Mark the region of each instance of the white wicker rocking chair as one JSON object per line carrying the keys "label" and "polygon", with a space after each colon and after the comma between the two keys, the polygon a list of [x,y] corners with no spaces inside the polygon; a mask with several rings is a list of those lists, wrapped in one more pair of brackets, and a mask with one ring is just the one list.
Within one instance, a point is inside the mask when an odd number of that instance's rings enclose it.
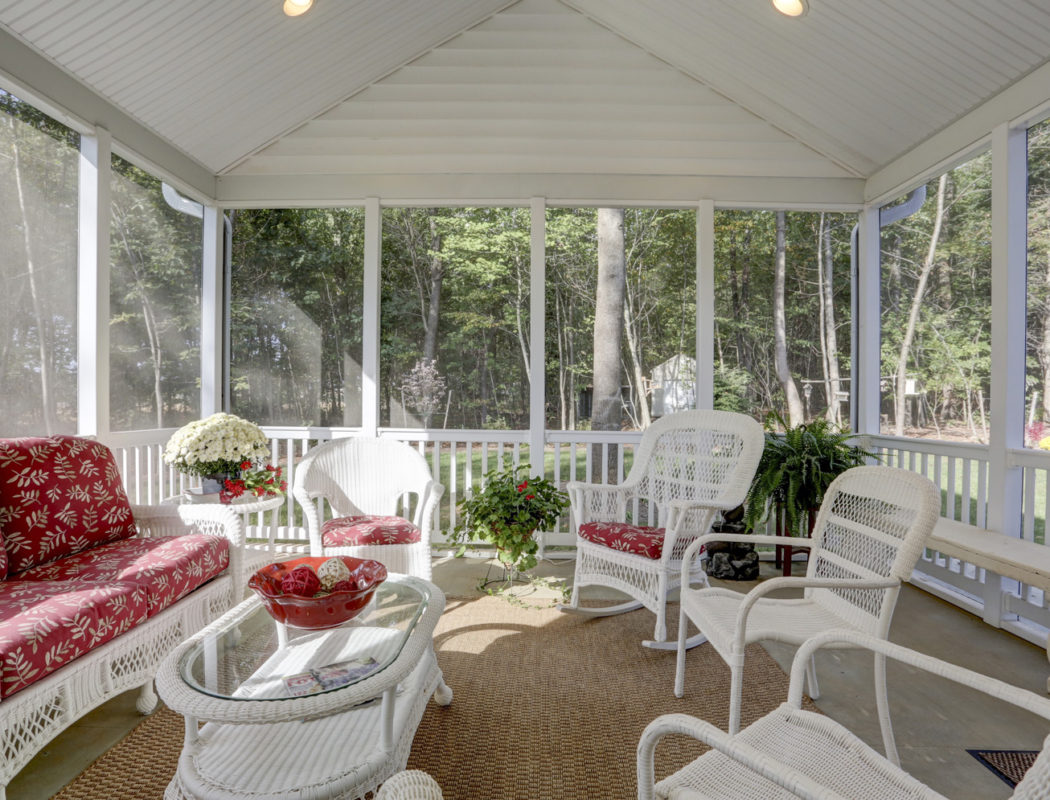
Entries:
{"label": "white wicker rocking chair", "polygon": [[[621,485],[571,482],[567,485],[576,533],[577,555],[571,601],[560,610],[592,616],[607,616],[646,607],[656,615],[654,640],[644,642],[645,646],[670,648],[675,645],[666,642],[666,599],[669,592],[692,581],[706,584],[706,576],[698,559],[684,570],[682,558],[689,544],[708,531],[717,514],[742,504],[764,448],[762,425],[745,415],[719,411],[701,410],[675,413],[659,419],[644,432],[629,475]],[[595,584],[619,590],[634,599],[623,603],[601,607],[580,607],[580,587]],[[656,513],[656,527],[633,524],[628,515],[637,514],[641,503],[650,503]]]}
{"label": "white wicker rocking chair", "polygon": [[[652,722],[643,733],[637,751],[638,799],[671,798],[678,800],[768,800],[790,798],[809,800],[882,800],[903,798],[946,799],[901,769],[889,753],[884,758],[841,725],[822,714],[801,709],[804,679],[815,651],[824,646],[872,649],[879,660],[890,658],[985,693],[1050,720],[1050,700],[1029,691],[870,636],[844,631],[831,631],[806,641],[795,655],[787,702],[733,736],[708,723],[684,714],[663,715]],[[713,749],[658,783],[654,779],[653,755],[660,740],[671,733],[690,736],[710,745]],[[1036,761],[1010,796],[1016,800],[1036,800],[1050,796],[1050,735]],[[892,740],[892,733],[883,728],[883,741]]]}
{"label": "white wicker rocking chair", "polygon": [[[434,481],[425,458],[408,444],[392,439],[351,437],[332,440],[311,450],[295,470],[293,494],[303,509],[309,535],[311,556],[344,555],[381,561],[391,572],[410,574],[427,580],[432,578],[431,555],[431,536],[434,512],[445,487]],[[323,526],[324,500],[330,505],[333,519],[367,516],[394,517],[407,496],[414,496],[412,520],[402,519],[400,524],[406,528],[410,522],[419,532],[419,541],[408,543],[333,544]]]}
{"label": "white wicker rocking chair", "polygon": [[[768,579],[747,594],[719,588],[682,589],[675,694],[683,695],[687,622],[694,624],[731,668],[729,734],[739,731],[745,645],[764,639],[800,645],[810,637],[831,629],[850,630],[886,639],[902,580],[907,580],[938,517],[941,499],[939,489],[926,477],[903,469],[880,466],[861,466],[846,471],[830,484],[816,519],[812,538],[792,539],[792,546],[810,548],[807,576]],[[875,654],[875,690],[888,758],[898,764],[889,718],[884,656]],[[778,544],[783,537],[712,533],[695,542],[687,550],[682,568],[684,576],[704,543],[712,540]],[[765,597],[769,592],[790,587],[806,589],[802,599],[778,599]],[[816,699],[819,695],[813,664],[808,665],[809,695]]]}

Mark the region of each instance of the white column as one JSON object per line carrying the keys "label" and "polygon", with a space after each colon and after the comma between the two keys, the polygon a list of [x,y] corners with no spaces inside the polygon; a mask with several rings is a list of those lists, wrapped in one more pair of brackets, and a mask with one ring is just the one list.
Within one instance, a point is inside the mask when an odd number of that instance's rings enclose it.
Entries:
{"label": "white column", "polygon": [[714,200],[704,199],[698,203],[696,222],[696,403],[698,409],[713,409],[713,395],[715,316],[714,280],[715,268],[714,227]]}
{"label": "white column", "polygon": [[379,422],[379,336],[381,237],[382,231],[380,198],[368,197],[365,203],[364,280],[363,291],[362,372],[362,435],[376,436]]}
{"label": "white column", "polygon": [[878,434],[880,425],[881,320],[880,315],[880,241],[879,208],[868,205],[859,215],[858,258],[858,274],[854,290],[858,296],[856,329],[857,341],[857,362],[852,367],[853,401],[856,405],[856,427],[858,433]]}
{"label": "white column", "polygon": [[224,263],[225,239],[224,219],[222,209],[205,205],[203,211],[203,253],[202,276],[201,329],[200,349],[201,355],[201,375],[200,416],[205,417],[222,410],[223,369]]}
{"label": "white column", "polygon": [[78,326],[78,433],[105,440],[109,432],[109,368],[111,136],[105,128],[96,128],[94,136],[81,136],[79,167],[78,297],[77,302]]}
{"label": "white column", "polygon": [[533,197],[531,202],[530,273],[530,348],[529,369],[530,391],[530,459],[533,474],[542,476],[544,468],[543,458],[546,426],[545,409],[545,230],[546,205],[543,197]]}
{"label": "white column", "polygon": [[[1010,536],[1021,536],[1022,470],[1011,464],[1009,449],[1023,447],[1026,313],[1027,181],[1027,154],[1026,131],[1001,124],[992,131],[992,232],[991,379],[989,450],[989,490],[987,527]],[[984,597],[984,620],[998,627],[1002,616],[1002,591],[1015,589],[1016,583],[994,578],[989,574]]]}

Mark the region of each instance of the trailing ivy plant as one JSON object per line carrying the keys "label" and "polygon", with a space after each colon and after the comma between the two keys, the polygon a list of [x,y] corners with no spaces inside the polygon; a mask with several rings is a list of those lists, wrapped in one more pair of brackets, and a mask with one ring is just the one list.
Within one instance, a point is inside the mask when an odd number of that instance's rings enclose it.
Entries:
{"label": "trailing ivy plant", "polygon": [[[851,433],[837,429],[824,418],[790,428],[778,413],[767,415],[764,450],[747,496],[745,522],[750,531],[764,520],[769,509],[780,509],[785,514],[788,531],[794,535],[802,535],[801,526],[807,512],[819,507],[831,482],[847,469],[867,463],[875,454],[861,446],[850,443]],[[783,433],[776,432],[775,426],[783,429]]]}
{"label": "trailing ivy plant", "polygon": [[538,545],[533,535],[538,530],[548,530],[556,524],[559,517],[569,505],[568,496],[550,480],[529,476],[530,464],[522,464],[512,470],[493,470],[485,475],[482,490],[473,493],[460,504],[461,518],[450,538],[460,544],[456,556],[464,555],[470,540],[479,539],[496,545],[498,560],[514,572],[524,572],[536,566]]}

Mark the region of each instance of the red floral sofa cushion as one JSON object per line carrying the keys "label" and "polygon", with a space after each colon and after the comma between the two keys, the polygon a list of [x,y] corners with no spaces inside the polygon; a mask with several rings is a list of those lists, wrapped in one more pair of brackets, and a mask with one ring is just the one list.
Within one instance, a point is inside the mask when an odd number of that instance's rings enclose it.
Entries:
{"label": "red floral sofa cushion", "polygon": [[178,536],[125,539],[96,547],[41,566],[34,567],[15,576],[17,582],[36,582],[64,581],[118,583],[140,588],[145,592],[148,616],[153,616],[225,570],[229,560],[229,541],[222,537],[200,534]]}
{"label": "red floral sofa cushion", "polygon": [[112,454],[104,445],[80,437],[56,435],[49,437],[31,437],[0,440],[0,523],[9,572],[14,573],[105,543],[134,536],[135,530],[131,509]]}
{"label": "red floral sofa cushion", "polygon": [[76,658],[129,630],[147,618],[147,594],[141,586],[126,584],[0,581],[0,698],[5,698],[39,680]]}
{"label": "red floral sofa cushion", "polygon": [[631,553],[655,560],[661,559],[664,540],[665,529],[619,522],[588,522],[580,525],[578,533],[580,537],[588,541],[616,550]]}
{"label": "red floral sofa cushion", "polygon": [[353,546],[360,545],[407,544],[421,542],[421,530],[411,522],[401,517],[364,515],[334,518],[325,522],[322,526],[321,532],[322,546],[327,547]]}

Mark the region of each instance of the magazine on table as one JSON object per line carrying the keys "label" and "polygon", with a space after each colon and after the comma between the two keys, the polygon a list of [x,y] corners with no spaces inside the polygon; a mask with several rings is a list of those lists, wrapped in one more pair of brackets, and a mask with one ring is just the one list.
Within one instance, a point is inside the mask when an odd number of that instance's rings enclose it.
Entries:
{"label": "magazine on table", "polygon": [[374,657],[361,657],[350,660],[312,669],[306,672],[284,678],[284,682],[290,696],[302,696],[338,688],[355,681],[375,671],[379,665]]}

